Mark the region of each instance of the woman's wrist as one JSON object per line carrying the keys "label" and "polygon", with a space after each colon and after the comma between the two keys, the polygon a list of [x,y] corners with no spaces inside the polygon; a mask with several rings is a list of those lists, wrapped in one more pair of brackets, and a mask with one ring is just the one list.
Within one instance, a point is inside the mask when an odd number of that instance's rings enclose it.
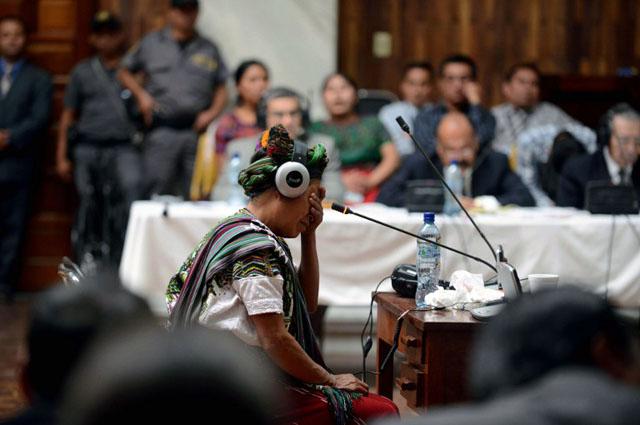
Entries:
{"label": "woman's wrist", "polygon": [[313,244],[315,245],[316,240],[315,233],[315,229],[313,232],[303,233],[301,233],[301,243],[304,244]]}
{"label": "woman's wrist", "polygon": [[330,373],[328,373],[328,378],[321,384],[327,386],[334,387],[336,384],[336,376]]}

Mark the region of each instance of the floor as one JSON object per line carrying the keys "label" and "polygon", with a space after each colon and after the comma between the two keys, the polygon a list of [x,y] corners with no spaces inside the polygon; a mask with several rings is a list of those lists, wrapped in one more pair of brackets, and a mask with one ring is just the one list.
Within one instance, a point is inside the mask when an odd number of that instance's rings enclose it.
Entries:
{"label": "floor", "polygon": [[0,302],[0,419],[9,417],[24,406],[26,402],[20,389],[20,369],[26,358],[25,342],[27,329],[30,299],[25,297],[18,297],[13,304],[9,305]]}
{"label": "floor", "polygon": [[[26,405],[26,401],[20,389],[20,366],[26,361],[26,337],[29,315],[29,309],[33,296],[25,295],[19,295],[13,304],[0,304],[0,420],[9,418]],[[323,349],[327,363],[337,372],[353,372],[361,369],[361,354],[358,347],[359,339],[359,315],[354,318],[347,318],[353,329],[345,333],[345,325],[335,326],[335,319],[329,316],[329,321],[334,323],[328,325],[328,334]],[[408,408],[399,394],[394,394],[394,400],[400,409],[402,417],[416,416],[415,412]],[[376,352],[369,353],[368,369],[373,370],[373,361]],[[369,378],[369,384],[374,387],[374,379]]]}

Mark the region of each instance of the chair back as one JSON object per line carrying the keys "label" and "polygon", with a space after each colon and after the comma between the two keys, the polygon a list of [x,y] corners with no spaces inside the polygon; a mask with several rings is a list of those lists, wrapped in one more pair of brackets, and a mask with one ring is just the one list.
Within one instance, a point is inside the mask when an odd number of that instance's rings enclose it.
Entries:
{"label": "chair back", "polygon": [[377,89],[358,89],[358,103],[356,107],[356,111],[360,116],[377,115],[382,107],[390,103],[397,101],[398,99],[396,95],[390,91]]}

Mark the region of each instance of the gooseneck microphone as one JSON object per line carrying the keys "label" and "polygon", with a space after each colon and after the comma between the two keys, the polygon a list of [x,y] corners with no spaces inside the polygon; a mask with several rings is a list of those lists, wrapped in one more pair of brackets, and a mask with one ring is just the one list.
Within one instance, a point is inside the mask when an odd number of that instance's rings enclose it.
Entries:
{"label": "gooseneck microphone", "polygon": [[411,236],[415,238],[440,247],[472,259],[485,265],[495,272],[497,272],[495,267],[486,261],[482,259],[448,246],[413,233],[407,231],[356,212],[346,206],[332,202],[330,208],[343,214],[352,214],[367,220],[402,233]]}
{"label": "gooseneck microphone", "polygon": [[[405,120],[401,116],[397,116],[396,121],[400,127],[411,139],[420,152],[430,165],[435,174],[455,200],[472,224],[481,237],[491,250],[492,255],[497,262],[499,261],[495,250],[479,227],[462,204],[457,196],[449,186],[440,172],[431,160],[421,145],[416,140],[411,132],[409,127]],[[497,269],[491,267],[494,271]]]}

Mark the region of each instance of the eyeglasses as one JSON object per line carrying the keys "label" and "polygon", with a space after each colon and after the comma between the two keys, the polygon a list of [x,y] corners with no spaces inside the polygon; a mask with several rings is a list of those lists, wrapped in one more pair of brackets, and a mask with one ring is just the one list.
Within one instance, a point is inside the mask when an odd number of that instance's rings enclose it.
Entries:
{"label": "eyeglasses", "polygon": [[623,146],[627,146],[633,142],[636,146],[640,146],[640,136],[622,136],[614,135],[614,136],[619,143]]}

